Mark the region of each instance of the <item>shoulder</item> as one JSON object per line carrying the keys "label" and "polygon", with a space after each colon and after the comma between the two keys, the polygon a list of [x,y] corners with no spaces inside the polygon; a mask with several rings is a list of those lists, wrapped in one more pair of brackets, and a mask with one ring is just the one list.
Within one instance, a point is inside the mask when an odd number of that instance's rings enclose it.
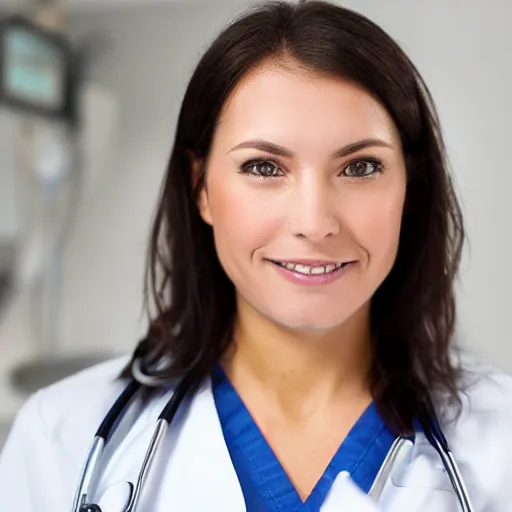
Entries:
{"label": "shoulder", "polygon": [[[107,361],[89,368],[34,393],[21,408],[16,417],[11,432],[11,437],[25,431],[35,441],[51,445],[57,450],[61,449],[82,450],[89,444],[106,413],[127,384],[124,380],[119,378],[123,368],[130,361],[128,356]],[[37,430],[32,427],[38,425]]]}
{"label": "shoulder", "polygon": [[0,456],[0,494],[17,510],[35,510],[37,504],[45,510],[63,511],[65,504],[71,503],[75,487],[84,458],[95,432],[104,416],[126,384],[118,377],[129,358],[123,357],[90,368],[36,393],[28,400],[19,412]]}
{"label": "shoulder", "polygon": [[512,500],[512,487],[507,480],[512,471],[512,375],[498,367],[480,359],[464,354],[460,361],[464,372],[462,377],[461,396],[462,409],[459,416],[453,421],[446,424],[445,431],[453,453],[467,482],[468,489],[475,489],[474,504],[477,508],[490,507],[497,512],[503,510],[503,504]]}
{"label": "shoulder", "polygon": [[118,377],[129,360],[127,356],[107,361],[82,371],[37,392],[27,403],[25,409],[37,409],[46,427],[51,431],[57,428],[65,428],[69,422],[74,422],[100,415],[108,408],[126,385],[125,381]]}
{"label": "shoulder", "polygon": [[[473,355],[462,352],[459,356],[459,364],[461,368],[460,391],[459,397],[462,406],[460,410],[448,407],[441,410],[440,418],[448,437],[453,437],[453,442],[457,443],[463,440],[473,444],[477,435],[481,436],[485,433],[493,434],[494,438],[506,432],[512,432],[512,375],[499,367]],[[504,441],[512,447],[512,438],[507,435],[506,438],[500,436],[500,441]],[[486,439],[482,437],[480,445],[485,445]]]}
{"label": "shoulder", "polygon": [[462,375],[461,380],[461,392],[462,410],[461,419],[478,421],[483,413],[512,420],[512,375],[501,368],[482,359],[465,353],[461,358]]}

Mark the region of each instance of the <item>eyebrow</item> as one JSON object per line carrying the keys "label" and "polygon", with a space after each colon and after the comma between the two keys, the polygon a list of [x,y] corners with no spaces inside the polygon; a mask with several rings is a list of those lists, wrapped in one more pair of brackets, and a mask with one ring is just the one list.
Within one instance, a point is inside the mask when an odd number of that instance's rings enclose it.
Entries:
{"label": "eyebrow", "polygon": [[[254,139],[240,143],[228,152],[232,152],[241,149],[255,149],[278,156],[290,158],[294,156],[293,152],[284,147],[262,139]],[[375,138],[368,138],[346,145],[332,153],[332,158],[334,159],[341,158],[370,147],[382,147],[393,148],[393,145],[381,139]]]}

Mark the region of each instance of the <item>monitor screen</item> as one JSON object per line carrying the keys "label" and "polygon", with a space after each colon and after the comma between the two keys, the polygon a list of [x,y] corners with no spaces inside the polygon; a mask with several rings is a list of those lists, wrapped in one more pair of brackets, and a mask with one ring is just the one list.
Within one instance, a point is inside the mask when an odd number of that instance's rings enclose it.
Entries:
{"label": "monitor screen", "polygon": [[3,86],[5,93],[14,99],[33,105],[37,108],[58,109],[62,108],[65,101],[65,82],[66,78],[65,71],[66,64],[64,55],[60,47],[53,42],[26,28],[13,26],[5,33],[4,46],[4,82]]}

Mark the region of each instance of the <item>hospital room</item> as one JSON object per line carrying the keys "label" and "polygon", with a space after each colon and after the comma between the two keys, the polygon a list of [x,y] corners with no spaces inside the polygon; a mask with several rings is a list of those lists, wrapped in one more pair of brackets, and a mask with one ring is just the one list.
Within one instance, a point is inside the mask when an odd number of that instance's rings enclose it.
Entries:
{"label": "hospital room", "polygon": [[[512,265],[512,177],[509,148],[512,113],[511,0],[325,0],[0,0],[0,493],[15,512],[244,511],[425,511],[508,512],[512,487],[504,478],[512,469]],[[52,460],[51,469],[30,460]]]}

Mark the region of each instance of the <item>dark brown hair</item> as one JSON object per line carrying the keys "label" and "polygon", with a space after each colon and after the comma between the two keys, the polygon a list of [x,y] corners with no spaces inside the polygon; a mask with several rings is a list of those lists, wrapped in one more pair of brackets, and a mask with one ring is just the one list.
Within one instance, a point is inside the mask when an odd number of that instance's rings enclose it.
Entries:
{"label": "dark brown hair", "polygon": [[[175,140],[152,231],[147,268],[146,302],[156,308],[147,336],[135,352],[147,374],[171,380],[190,372],[204,378],[229,346],[236,308],[234,287],[223,270],[216,255],[211,227],[201,220],[197,205],[198,193],[203,185],[205,168],[201,171],[197,182],[192,181],[191,154],[206,162],[220,113],[232,91],[246,74],[267,59],[291,59],[315,73],[348,79],[363,87],[384,106],[398,128],[406,161],[408,178],[405,206],[397,259],[389,275],[372,298],[371,318],[375,355],[372,377],[373,395],[384,420],[398,432],[410,432],[419,407],[433,392],[457,400],[458,372],[449,359],[455,320],[454,285],[464,238],[462,218],[448,171],[438,118],[429,91],[415,67],[396,43],[381,28],[357,13],[325,2],[308,1],[297,4],[280,1],[260,6],[245,14],[222,32],[202,57],[188,85],[179,116]],[[131,375],[128,366],[123,376]]]}

